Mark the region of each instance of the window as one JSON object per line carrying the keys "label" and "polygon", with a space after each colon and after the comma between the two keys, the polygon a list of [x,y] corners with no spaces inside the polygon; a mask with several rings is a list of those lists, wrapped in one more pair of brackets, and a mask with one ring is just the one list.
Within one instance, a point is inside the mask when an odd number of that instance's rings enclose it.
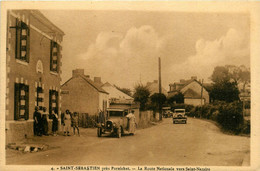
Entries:
{"label": "window", "polygon": [[29,86],[24,84],[15,83],[15,99],[14,108],[15,114],[14,119],[17,120],[24,118],[26,120],[30,119],[29,118]]}
{"label": "window", "polygon": [[36,98],[37,105],[39,108],[39,110],[43,110],[44,97],[43,88],[42,87],[38,87],[36,88],[37,96],[37,100]]}
{"label": "window", "polygon": [[49,112],[51,115],[53,109],[54,111],[56,109],[58,112],[58,91],[52,90],[50,90],[49,93]]}
{"label": "window", "polygon": [[16,22],[17,23],[16,26],[16,59],[23,60],[21,61],[29,62],[29,28],[26,23],[22,22],[17,19]]}
{"label": "window", "polygon": [[59,46],[56,42],[52,41],[51,40],[51,45],[50,60],[50,71],[57,72],[58,72],[58,64],[59,50]]}

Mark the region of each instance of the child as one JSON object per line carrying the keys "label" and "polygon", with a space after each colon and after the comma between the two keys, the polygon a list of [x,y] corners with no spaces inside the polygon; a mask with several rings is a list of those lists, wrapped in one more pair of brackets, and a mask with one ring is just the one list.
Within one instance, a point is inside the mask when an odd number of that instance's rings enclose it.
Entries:
{"label": "child", "polygon": [[75,127],[77,129],[78,135],[79,136],[80,136],[79,132],[78,121],[78,116],[76,112],[74,112],[72,116],[72,122],[73,132],[75,136]]}

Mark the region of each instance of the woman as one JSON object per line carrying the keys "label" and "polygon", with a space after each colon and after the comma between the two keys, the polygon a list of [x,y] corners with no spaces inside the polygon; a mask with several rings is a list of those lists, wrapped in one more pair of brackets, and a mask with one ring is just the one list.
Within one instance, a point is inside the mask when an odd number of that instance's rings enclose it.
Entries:
{"label": "woman", "polygon": [[71,128],[71,115],[69,110],[66,110],[64,117],[64,125],[65,123],[64,130],[64,136],[67,136],[65,135],[70,136],[69,132]]}
{"label": "woman", "polygon": [[57,133],[58,127],[58,118],[57,109],[53,109],[55,110],[52,110],[52,121],[53,119],[52,126],[52,130],[53,136],[57,136],[56,131]]}
{"label": "woman", "polygon": [[48,135],[48,120],[47,119],[49,114],[48,113],[46,109],[46,107],[43,107],[42,120],[43,131],[42,129],[43,135],[49,136]]}

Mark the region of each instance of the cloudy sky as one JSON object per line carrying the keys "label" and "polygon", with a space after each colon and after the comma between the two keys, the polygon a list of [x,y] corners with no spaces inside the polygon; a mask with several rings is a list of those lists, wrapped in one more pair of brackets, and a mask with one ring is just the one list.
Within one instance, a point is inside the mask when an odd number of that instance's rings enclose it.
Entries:
{"label": "cloudy sky", "polygon": [[207,82],[215,66],[229,64],[250,66],[250,47],[249,42],[250,26],[249,15],[245,13],[202,13],[143,11],[116,11],[66,10],[41,10],[44,15],[65,32],[63,44],[62,73],[62,83],[71,77],[71,70],[78,68],[84,68],[86,75],[101,77],[103,82],[107,81],[122,87],[133,88],[134,85],[140,82],[144,84],[148,81],[152,81],[158,78],[158,57],[161,57],[162,65],[162,82],[164,87],[168,90],[168,85],[180,79],[188,79],[192,76],[196,76],[200,79],[204,79]]}

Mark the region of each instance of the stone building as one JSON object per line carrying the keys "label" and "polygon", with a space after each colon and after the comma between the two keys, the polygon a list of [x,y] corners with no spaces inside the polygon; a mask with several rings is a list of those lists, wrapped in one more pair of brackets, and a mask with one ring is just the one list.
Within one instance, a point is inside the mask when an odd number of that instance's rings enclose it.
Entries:
{"label": "stone building", "polygon": [[207,90],[204,85],[202,85],[198,80],[197,82],[197,77],[194,76],[190,78],[192,79],[187,80],[181,79],[180,82],[176,82],[172,84],[169,85],[170,89],[170,90],[168,93],[168,98],[169,98],[175,95],[180,92],[181,93],[184,95],[184,103],[187,104],[193,105],[195,106],[207,103],[209,103],[209,94]]}
{"label": "stone building", "polygon": [[101,88],[102,83],[100,77],[95,77],[94,80],[95,81],[91,80],[89,75],[84,75],[84,70],[82,69],[77,69],[72,71],[72,77],[61,86],[62,92],[61,94],[62,98],[62,110],[64,113],[67,109],[73,112],[86,113],[90,115],[98,115],[99,111],[103,111],[105,112],[109,104],[108,103],[108,94],[105,90]]}
{"label": "stone building", "polygon": [[51,22],[38,10],[9,10],[7,16],[7,38],[6,65],[7,67],[6,78],[6,138],[7,142],[11,142],[33,135],[33,115],[35,106],[43,107],[47,107],[48,112],[56,108],[60,112],[60,90],[61,57],[61,49],[62,51],[61,43],[64,35],[63,31],[58,28]]}
{"label": "stone building", "polygon": [[[149,90],[150,92],[150,96],[156,93],[159,93],[159,84],[158,80],[154,80],[153,82],[147,82],[146,86]],[[167,90],[163,87],[161,87],[161,93],[165,95],[166,97],[167,95]]]}

